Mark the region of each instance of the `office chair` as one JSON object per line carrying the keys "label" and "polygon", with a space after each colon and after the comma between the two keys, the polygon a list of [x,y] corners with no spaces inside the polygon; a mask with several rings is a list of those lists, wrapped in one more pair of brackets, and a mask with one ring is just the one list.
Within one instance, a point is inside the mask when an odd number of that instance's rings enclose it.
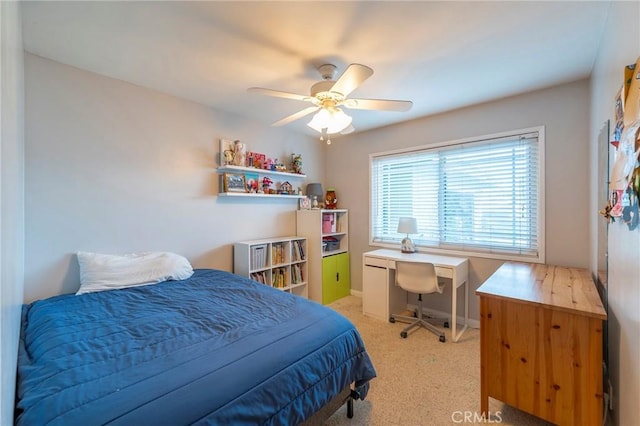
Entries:
{"label": "office chair", "polygon": [[438,282],[434,265],[430,263],[412,262],[396,261],[396,284],[406,291],[411,293],[418,294],[418,298],[419,304],[416,318],[393,314],[391,315],[390,322],[394,323],[396,319],[400,319],[409,321],[413,321],[410,325],[403,329],[401,333],[401,338],[406,338],[409,330],[421,326],[438,335],[440,342],[445,342],[445,334],[422,318],[422,295],[435,292],[442,293],[444,288]]}

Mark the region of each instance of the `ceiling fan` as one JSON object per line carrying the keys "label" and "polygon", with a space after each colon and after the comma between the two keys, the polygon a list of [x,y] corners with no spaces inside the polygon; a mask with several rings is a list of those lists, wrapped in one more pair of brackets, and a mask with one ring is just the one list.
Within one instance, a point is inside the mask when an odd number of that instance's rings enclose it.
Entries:
{"label": "ceiling fan", "polygon": [[304,95],[257,87],[248,88],[248,92],[270,96],[309,102],[313,105],[286,117],[272,124],[274,126],[282,126],[313,113],[318,112],[308,124],[312,128],[321,133],[321,140],[326,136],[329,144],[328,135],[339,133],[346,134],[354,130],[351,124],[352,118],[343,112],[341,106],[351,109],[395,111],[407,111],[413,106],[411,101],[398,100],[364,99],[348,98],[349,94],[373,74],[373,69],[364,65],[354,63],[349,65],[339,77],[335,79],[337,68],[332,64],[324,64],[317,68],[323,80],[314,84],[311,88],[310,95]]}

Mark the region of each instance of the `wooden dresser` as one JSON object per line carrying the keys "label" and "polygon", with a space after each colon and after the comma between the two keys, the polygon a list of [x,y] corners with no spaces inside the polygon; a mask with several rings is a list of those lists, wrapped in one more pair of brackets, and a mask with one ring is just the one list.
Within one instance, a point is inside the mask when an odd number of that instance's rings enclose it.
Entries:
{"label": "wooden dresser", "polygon": [[481,411],[489,416],[488,399],[492,397],[505,403],[559,425],[599,425],[602,421],[603,400],[602,379],[602,329],[606,314],[588,270],[547,265],[506,262],[475,291],[480,298],[481,333]]}

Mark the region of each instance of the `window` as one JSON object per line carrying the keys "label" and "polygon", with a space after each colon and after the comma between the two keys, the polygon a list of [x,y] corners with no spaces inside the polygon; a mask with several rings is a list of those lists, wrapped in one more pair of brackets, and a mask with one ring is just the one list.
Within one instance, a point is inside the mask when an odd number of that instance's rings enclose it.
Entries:
{"label": "window", "polygon": [[544,262],[543,219],[544,208],[543,191],[544,127],[501,134],[416,148],[400,152],[372,154],[370,160],[371,192],[371,221],[370,238],[372,244],[398,244],[406,236],[397,233],[398,218],[405,216],[416,217],[419,234],[410,236],[417,246],[489,257]]}

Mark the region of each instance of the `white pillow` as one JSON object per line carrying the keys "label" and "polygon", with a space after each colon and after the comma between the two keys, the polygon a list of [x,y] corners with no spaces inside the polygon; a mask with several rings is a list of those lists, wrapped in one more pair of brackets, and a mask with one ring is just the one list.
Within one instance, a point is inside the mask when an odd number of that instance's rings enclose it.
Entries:
{"label": "white pillow", "polygon": [[114,255],[83,252],[78,252],[77,256],[80,268],[80,288],[75,295],[93,292],[153,284],[168,280],[180,280],[188,278],[193,274],[193,268],[187,259],[174,253],[166,252],[153,252],[135,253],[120,255]]}

